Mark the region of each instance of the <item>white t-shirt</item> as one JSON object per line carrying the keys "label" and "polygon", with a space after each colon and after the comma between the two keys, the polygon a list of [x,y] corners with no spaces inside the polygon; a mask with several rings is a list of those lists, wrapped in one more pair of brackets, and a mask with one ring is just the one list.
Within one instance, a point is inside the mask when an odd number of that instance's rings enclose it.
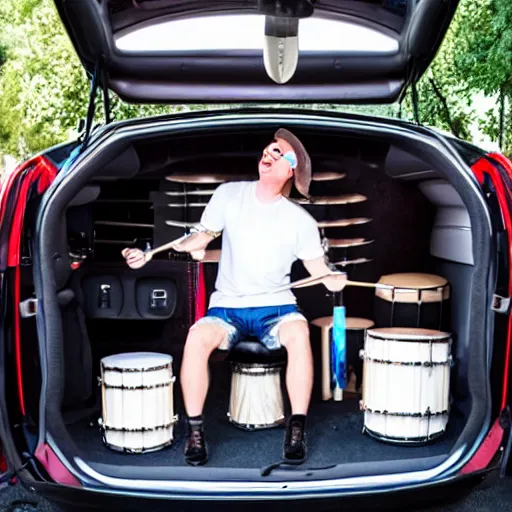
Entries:
{"label": "white t-shirt", "polygon": [[295,260],[311,260],[324,256],[316,220],[304,209],[283,196],[272,203],[262,203],[256,196],[256,182],[230,182],[218,187],[205,209],[200,222],[205,229],[223,233],[221,255],[215,289],[210,299],[209,307],[254,307],[295,304],[296,300],[294,295],[290,290],[282,292],[270,293],[277,288],[290,282],[291,266]]}

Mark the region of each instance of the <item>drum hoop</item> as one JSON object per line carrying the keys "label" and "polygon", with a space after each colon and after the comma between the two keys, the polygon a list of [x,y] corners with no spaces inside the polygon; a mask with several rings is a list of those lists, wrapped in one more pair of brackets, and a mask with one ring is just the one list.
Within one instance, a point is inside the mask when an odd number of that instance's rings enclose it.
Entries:
{"label": "drum hoop", "polygon": [[[389,285],[385,285],[388,287],[381,290],[377,289],[376,296],[385,301],[394,303],[405,304],[397,299],[397,295],[410,294],[415,293],[418,297],[417,303],[423,304],[422,294],[426,292],[435,292],[439,295],[440,301],[425,301],[428,303],[444,302],[450,300],[451,296],[451,288],[448,282],[443,285],[435,285],[423,287],[411,286],[412,287]],[[390,297],[389,298],[385,296],[386,292],[390,292]]]}
{"label": "drum hoop", "polygon": [[400,445],[423,445],[432,442],[432,441],[441,437],[445,434],[446,428],[440,431],[433,434],[427,436],[415,437],[403,437],[387,436],[378,433],[372,430],[365,426],[363,426],[363,433],[367,433],[371,437],[383,442],[387,442],[391,444]]}
{"label": "drum hoop", "polygon": [[175,415],[170,423],[153,427],[145,427],[132,429],[126,428],[111,427],[102,423],[100,427],[103,431],[126,432],[150,432],[167,429],[172,427],[177,424],[178,420],[178,415]]}
{"label": "drum hoop", "polygon": [[366,412],[387,416],[406,417],[413,417],[424,418],[431,417],[444,416],[449,414],[449,410],[445,410],[437,412],[432,412],[428,410],[424,413],[414,413],[394,412],[374,410],[369,408],[363,404],[362,409]]}
{"label": "drum hoop", "polygon": [[174,440],[173,438],[161,444],[154,447],[148,448],[135,449],[122,447],[113,444],[106,441],[105,435],[103,435],[103,442],[106,447],[114,451],[122,453],[131,454],[140,454],[149,453],[153,452],[158,451],[172,445]]}
{"label": "drum hoop", "polygon": [[435,361],[429,362],[431,361],[421,362],[418,361],[406,362],[378,359],[370,357],[365,357],[363,358],[365,362],[369,361],[380,364],[392,365],[401,366],[429,367],[440,366],[451,366],[452,362],[451,356],[447,361]]}
{"label": "drum hoop", "polygon": [[397,338],[397,333],[393,334],[393,337],[388,337],[383,334],[376,333],[367,331],[366,337],[386,341],[397,342],[426,343],[426,344],[435,343],[441,343],[450,344],[452,340],[452,335],[447,333],[442,336],[436,338],[428,337],[424,336],[416,338],[412,338],[412,336],[422,336],[420,335],[414,335],[413,333],[407,334],[403,334],[404,338]]}
{"label": "drum hoop", "polygon": [[152,367],[144,368],[126,368],[114,367],[106,366],[102,361],[101,365],[104,372],[106,370],[119,373],[131,373],[155,371],[164,370],[168,368],[172,368],[172,363],[170,362],[166,364]]}
{"label": "drum hoop", "polygon": [[133,386],[117,385],[113,385],[107,384],[103,382],[102,384],[105,389],[111,389],[134,390],[144,390],[155,389],[165,387],[169,387],[173,385],[176,379],[174,376],[169,382],[161,383],[153,385],[143,385]]}
{"label": "drum hoop", "polygon": [[406,286],[384,285],[395,291],[406,292],[415,292],[432,291],[436,291],[440,292],[444,291],[448,286],[449,288],[449,283],[442,285],[436,285],[421,287],[416,286],[416,287],[412,286],[408,287]]}
{"label": "drum hoop", "polygon": [[250,431],[261,430],[279,427],[285,422],[285,418],[283,415],[271,423],[265,424],[264,423],[258,424],[250,424],[242,423],[237,421],[232,418],[230,413],[228,411],[227,415],[231,423],[238,428],[246,431]]}
{"label": "drum hoop", "polygon": [[242,363],[236,363],[232,362],[231,364],[233,373],[250,375],[257,376],[262,376],[270,374],[274,374],[279,373],[283,365],[278,363],[266,364],[255,364],[251,365]]}

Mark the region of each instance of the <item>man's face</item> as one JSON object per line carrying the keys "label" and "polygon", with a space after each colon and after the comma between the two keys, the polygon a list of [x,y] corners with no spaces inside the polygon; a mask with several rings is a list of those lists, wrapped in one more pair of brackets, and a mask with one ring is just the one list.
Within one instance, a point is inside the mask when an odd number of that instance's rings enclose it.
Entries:
{"label": "man's face", "polygon": [[275,183],[281,183],[283,186],[293,175],[293,170],[289,161],[282,157],[286,152],[293,151],[293,147],[286,141],[282,139],[276,139],[264,149],[262,157],[259,163],[259,171],[260,179],[267,181],[271,181]]}

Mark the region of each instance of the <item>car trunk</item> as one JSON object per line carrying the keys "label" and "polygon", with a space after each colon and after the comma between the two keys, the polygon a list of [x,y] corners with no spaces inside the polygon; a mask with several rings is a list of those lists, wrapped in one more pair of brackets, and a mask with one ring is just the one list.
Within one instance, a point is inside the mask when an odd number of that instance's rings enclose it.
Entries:
{"label": "car trunk", "polygon": [[[487,212],[468,169],[446,142],[428,130],[410,129],[404,124],[275,111],[234,116],[202,116],[119,127],[115,136],[98,136],[65,176],[59,177],[41,219],[40,264],[48,269],[38,282],[44,292],[45,321],[43,350],[47,350],[46,430],[63,455],[91,477],[153,481],[194,480],[304,480],[397,474],[437,468],[462,445],[470,446],[483,429],[488,413],[486,371],[487,338],[485,316],[491,259]],[[349,226],[324,229],[326,238],[351,240],[348,247],[330,248],[330,262],[351,261],[343,267],[351,280],[375,282],[383,275],[407,272],[430,273],[446,278],[450,285],[449,332],[453,335],[450,390],[451,410],[446,433],[440,439],[422,446],[406,446],[377,441],[362,432],[365,414],[359,409],[360,393],[346,392],[342,401],[322,400],[320,330],[311,325],[311,342],[315,363],[315,383],[308,422],[309,456],[303,467],[279,468],[264,478],[259,471],[280,458],[284,430],[280,428],[249,432],[236,428],[227,418],[232,372],[225,353],[217,350],[210,359],[210,388],[205,408],[206,432],[211,454],[206,468],[188,468],[183,460],[184,424],[178,421],[172,446],[152,453],[124,454],[105,447],[97,421],[101,414],[101,387],[95,385],[103,356],[125,352],[151,351],[173,355],[175,414],[184,417],[179,374],[186,334],[198,311],[194,291],[198,278],[198,264],[176,255],[161,254],[139,271],[129,270],[120,253],[125,246],[155,247],[183,234],[183,229],[167,222],[197,222],[209,197],[189,192],[215,188],[216,184],[186,185],[166,179],[172,175],[241,174],[256,180],[259,154],[278,126],[287,126],[300,137],[311,155],[314,173],[345,173],[343,179],[313,181],[310,190],[314,197],[361,193],[367,200],[348,204],[303,206],[319,221],[351,218],[365,220]],[[333,314],[333,299],[321,285],[294,291],[308,321]],[[343,294],[348,316],[375,319],[375,290],[348,286]],[[170,290],[168,309],[156,314],[139,301],[136,288],[140,282]],[[213,288],[218,264],[209,261],[202,266],[207,297]],[[110,286],[109,308],[102,308],[98,289],[107,282]],[[292,269],[291,281],[307,276],[299,262]],[[168,206],[183,202],[185,190],[187,206]],[[212,249],[220,248],[220,240],[214,241]]]}

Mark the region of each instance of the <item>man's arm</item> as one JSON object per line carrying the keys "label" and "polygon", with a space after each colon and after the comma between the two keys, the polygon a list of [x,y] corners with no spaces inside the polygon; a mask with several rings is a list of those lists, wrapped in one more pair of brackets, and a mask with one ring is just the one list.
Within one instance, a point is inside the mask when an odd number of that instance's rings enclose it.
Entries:
{"label": "man's arm", "polygon": [[[203,212],[200,223],[196,227],[191,234],[179,242],[173,241],[166,244],[158,248],[158,253],[170,249],[180,252],[189,252],[194,259],[199,260],[204,258],[206,248],[212,240],[219,236],[224,228],[224,209],[227,196],[226,183],[218,187]],[[123,256],[127,261],[128,265],[132,268],[139,268],[152,258],[139,249],[131,249],[127,248],[122,251]]]}
{"label": "man's arm", "polygon": [[[316,221],[311,215],[305,212],[299,222],[298,225],[296,257],[302,261],[306,269],[312,277],[317,277],[332,273],[337,272],[337,268],[330,268],[327,263],[318,228]],[[337,275],[324,278],[322,282],[331,292],[340,291],[345,287],[347,279],[346,274],[339,271]]]}
{"label": "man's arm", "polygon": [[209,243],[219,236],[220,232],[214,232],[206,230],[199,230],[201,231],[194,232],[180,243],[173,245],[173,249],[179,252],[188,252],[196,259],[202,259],[204,256],[204,252]]}
{"label": "man's arm", "polygon": [[[310,260],[302,260],[307,271],[314,277],[324,275],[334,271],[327,264],[324,256]],[[337,275],[327,277],[322,280],[323,283],[329,291],[338,292],[345,288],[347,280],[347,276],[345,272],[341,272]]]}

